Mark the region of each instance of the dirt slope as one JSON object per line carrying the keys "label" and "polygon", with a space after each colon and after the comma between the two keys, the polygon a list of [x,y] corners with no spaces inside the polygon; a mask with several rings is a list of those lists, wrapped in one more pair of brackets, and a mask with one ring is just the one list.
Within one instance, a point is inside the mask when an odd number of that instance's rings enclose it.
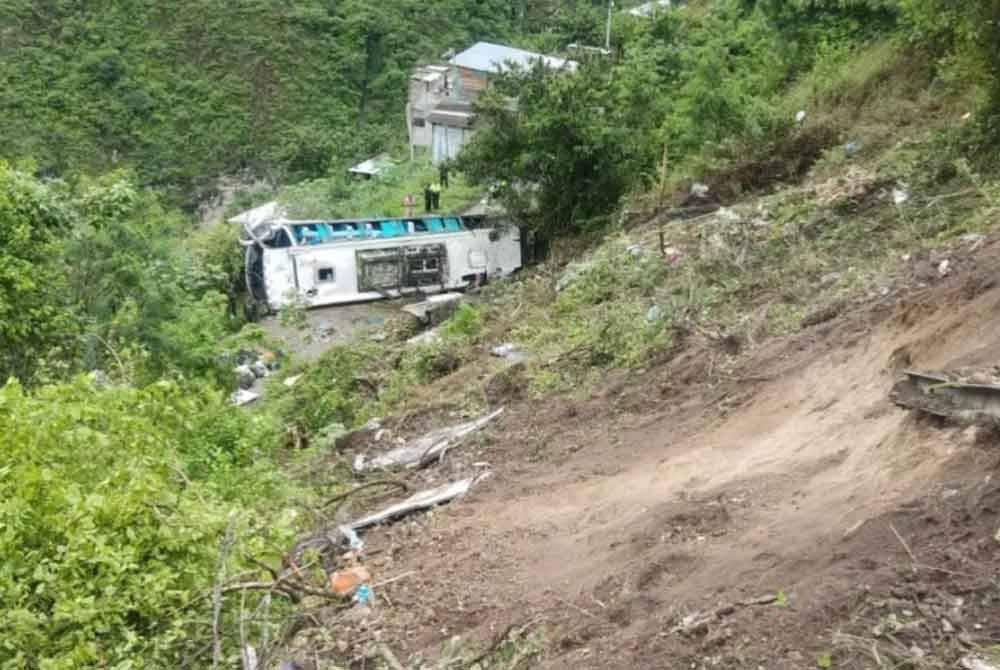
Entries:
{"label": "dirt slope", "polygon": [[[1000,638],[997,579],[1000,574],[1000,490],[993,478],[1000,451],[988,430],[965,430],[913,416],[889,403],[888,392],[900,367],[991,366],[1000,362],[1000,244],[991,242],[973,254],[953,254],[952,276],[929,280],[915,262],[900,278],[909,288],[876,302],[857,304],[833,321],[729,359],[706,342],[688,341],[684,355],[634,378],[611,380],[605,393],[581,403],[525,401],[511,408],[485,441],[469,446],[430,478],[456,476],[477,461],[489,461],[495,474],[465,499],[433,514],[369,534],[370,567],[383,577],[416,569],[416,575],[384,587],[375,616],[349,626],[355,644],[375,637],[389,641],[401,658],[433,654],[454,634],[487,642],[511,625],[542,626],[548,643],[541,665],[554,668],[738,667],[809,668],[829,653],[836,667],[890,667],[903,661],[947,668],[972,648]],[[921,622],[886,639],[871,628],[888,619]],[[721,606],[720,616],[681,631],[683,624]],[[777,604],[746,604],[748,600],[780,592]]]}

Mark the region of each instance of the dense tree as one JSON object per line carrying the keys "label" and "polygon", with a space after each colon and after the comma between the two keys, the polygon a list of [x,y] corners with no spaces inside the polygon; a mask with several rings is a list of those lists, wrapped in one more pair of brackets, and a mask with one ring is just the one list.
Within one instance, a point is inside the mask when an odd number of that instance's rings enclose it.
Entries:
{"label": "dense tree", "polygon": [[59,271],[59,238],[69,232],[71,224],[70,212],[47,189],[30,177],[0,162],[0,378],[4,381],[10,376],[26,377],[35,372],[42,357],[58,346],[66,343],[76,326],[66,295],[69,287],[66,275]]}
{"label": "dense tree", "polygon": [[983,84],[986,94],[986,105],[981,120],[981,126],[992,141],[1000,136],[1000,0],[973,0],[961,3],[953,3],[946,0],[899,0],[909,24],[911,39],[918,43],[934,48],[943,56],[957,58],[966,76],[971,69],[974,78]]}
{"label": "dense tree", "polygon": [[447,48],[460,48],[476,38],[508,38],[512,23],[506,4],[497,0],[471,3],[454,0],[404,1],[376,4],[361,1],[276,3],[259,0],[186,0],[168,5],[148,1],[83,3],[68,1],[3,0],[0,6],[0,73],[5,93],[0,99],[2,158],[33,157],[45,175],[67,175],[79,170],[102,171],[121,165],[134,166],[145,184],[170,191],[178,202],[193,203],[209,190],[219,175],[247,173],[286,180],[323,175],[329,167],[380,149],[401,137],[402,109],[410,67],[419,59],[438,58]]}

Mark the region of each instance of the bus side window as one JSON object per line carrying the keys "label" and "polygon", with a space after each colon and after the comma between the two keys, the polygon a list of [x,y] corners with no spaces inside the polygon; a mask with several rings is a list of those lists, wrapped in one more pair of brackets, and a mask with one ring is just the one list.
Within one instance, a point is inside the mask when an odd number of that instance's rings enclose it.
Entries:
{"label": "bus side window", "polygon": [[407,232],[406,224],[404,222],[393,220],[380,222],[383,237],[396,237],[405,235]]}

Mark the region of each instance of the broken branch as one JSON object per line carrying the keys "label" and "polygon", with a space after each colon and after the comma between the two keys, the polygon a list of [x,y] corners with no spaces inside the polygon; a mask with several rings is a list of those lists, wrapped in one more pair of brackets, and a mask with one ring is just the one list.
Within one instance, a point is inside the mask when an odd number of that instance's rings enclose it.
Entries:
{"label": "broken branch", "polygon": [[914,571],[917,571],[919,563],[913,552],[905,540],[891,522],[889,523],[889,527],[910,558]]}
{"label": "broken branch", "polygon": [[414,575],[418,573],[416,572],[418,571],[412,570],[392,578],[373,584],[371,588],[377,588],[381,587],[397,582]]}
{"label": "broken branch", "polygon": [[213,657],[212,666],[213,670],[217,670],[222,659],[221,624],[222,600],[223,589],[222,584],[225,577],[226,562],[230,551],[235,541],[235,516],[231,516],[222,542],[220,546],[215,582],[213,587],[212,602],[213,607],[212,630],[212,642]]}
{"label": "broken branch", "polygon": [[398,659],[385,643],[380,643],[378,648],[381,656],[393,670],[404,670],[404,668]]}
{"label": "broken branch", "polygon": [[378,486],[394,486],[408,493],[410,490],[410,486],[404,482],[396,479],[382,479],[360,485],[348,491],[338,495],[326,501],[322,506],[324,509],[336,503],[340,502],[361,491],[370,488]]}

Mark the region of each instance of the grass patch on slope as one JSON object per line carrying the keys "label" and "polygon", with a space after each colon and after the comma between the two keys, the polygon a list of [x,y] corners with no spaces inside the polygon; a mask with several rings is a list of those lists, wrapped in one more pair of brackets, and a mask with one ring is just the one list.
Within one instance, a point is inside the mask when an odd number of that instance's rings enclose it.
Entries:
{"label": "grass patch on slope", "polygon": [[[391,217],[404,215],[403,200],[407,194],[412,194],[417,202],[414,212],[417,216],[424,213],[424,187],[439,180],[439,169],[423,159],[414,162],[400,161],[388,168],[379,176],[370,180],[355,179],[347,175],[338,175],[304,182],[284,189],[278,196],[278,200],[287,206],[292,218],[326,218]],[[449,177],[450,184],[441,194],[440,211],[446,213],[460,213],[482,199],[482,189],[467,183],[461,174],[453,170]]]}

